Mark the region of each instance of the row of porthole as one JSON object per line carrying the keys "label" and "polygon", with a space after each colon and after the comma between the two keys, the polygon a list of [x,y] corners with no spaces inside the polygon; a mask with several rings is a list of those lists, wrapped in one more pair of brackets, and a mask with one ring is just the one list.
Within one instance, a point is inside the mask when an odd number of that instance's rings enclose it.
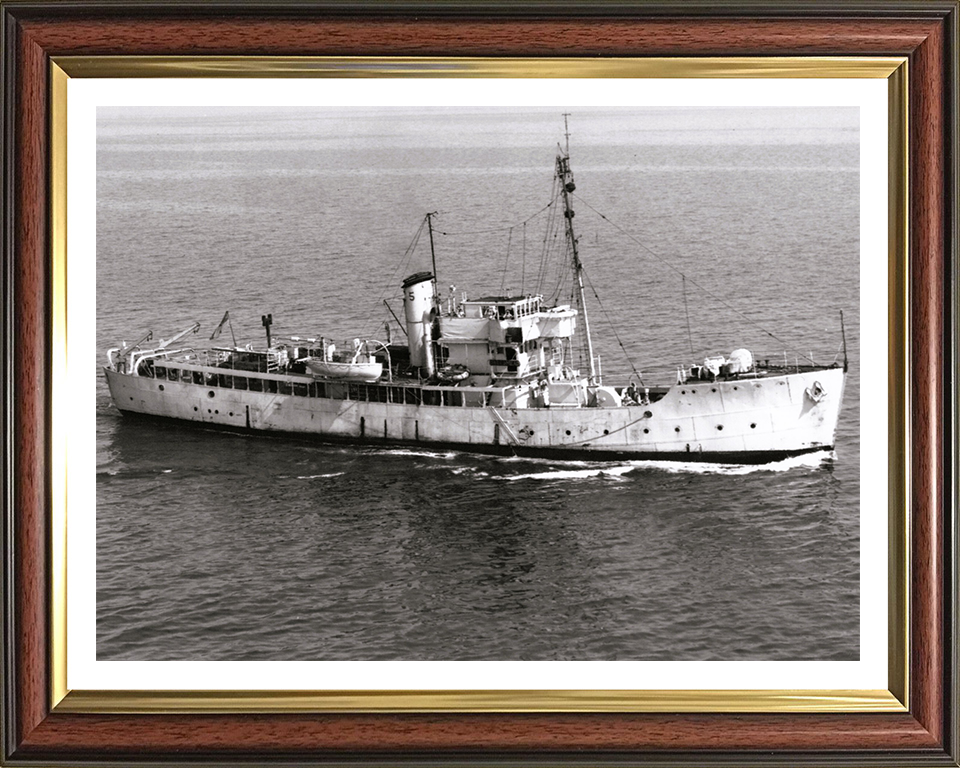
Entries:
{"label": "row of porthole", "polygon": [[[695,389],[690,389],[691,394],[696,394],[697,390]],[[713,387],[715,388],[711,388],[711,392],[716,393],[718,388]],[[686,395],[688,390],[681,390],[681,394]],[[737,390],[740,388],[737,386],[733,386],[733,390]],[[760,387],[763,385],[757,384],[756,387]]]}
{"label": "row of porthole", "polygon": [[[690,389],[691,394],[696,394],[697,390],[695,389]],[[759,383],[758,382],[755,386],[760,389],[763,385]],[[681,394],[686,395],[688,390],[681,390]],[[740,388],[736,385],[731,388],[736,391]],[[711,388],[711,392],[717,392],[717,388],[713,387],[715,388]],[[784,382],[780,381],[782,382],[778,382],[779,385],[784,385]]]}
{"label": "row of porthole", "polygon": [[[751,423],[750,426],[751,429],[755,429],[757,425],[756,423]],[[721,424],[717,426],[718,431],[722,431],[724,427]],[[678,433],[682,430],[678,425],[675,429],[675,432]],[[649,428],[644,428],[644,434],[649,434]]]}
{"label": "row of porthole", "polygon": [[[211,413],[215,414],[219,414],[219,410],[213,409],[215,410],[207,409],[208,414]],[[195,412],[199,410],[197,406],[194,406],[194,410]],[[229,412],[229,416],[234,416],[234,412]]]}
{"label": "row of porthole", "polygon": [[[717,425],[717,430],[722,431],[725,427],[722,425]],[[757,425],[756,423],[751,423],[750,426],[751,429],[755,429]],[[675,429],[675,432],[678,433],[682,430],[678,425]],[[567,436],[571,436],[571,431],[567,429],[565,433]],[[644,434],[649,434],[649,428],[644,428]],[[608,435],[610,430],[606,429],[603,432],[604,435]],[[534,434],[530,430],[530,435]]]}

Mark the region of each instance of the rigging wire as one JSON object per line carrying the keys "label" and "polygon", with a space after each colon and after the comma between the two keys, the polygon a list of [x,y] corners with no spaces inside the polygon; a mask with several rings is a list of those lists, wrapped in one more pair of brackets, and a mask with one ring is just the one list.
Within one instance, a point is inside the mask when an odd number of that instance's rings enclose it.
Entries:
{"label": "rigging wire", "polygon": [[[559,206],[555,206],[549,211],[541,249],[540,261],[535,292],[544,295],[543,287],[551,248],[551,240],[555,240],[557,236],[557,223]],[[560,196],[558,180],[554,177],[552,182],[551,205],[557,202]]]}
{"label": "rigging wire", "polygon": [[524,294],[525,282],[525,272],[526,250],[526,226],[527,222],[524,222],[522,232],[522,254],[521,277],[521,294]]}
{"label": "rigging wire", "polygon": [[695,356],[692,338],[691,325],[687,298],[686,281],[686,276],[681,273],[682,281],[682,287],[684,306],[686,318],[687,332],[691,358],[692,360]]}
{"label": "rigging wire", "polygon": [[454,236],[481,234],[510,231],[520,225],[525,224],[531,221],[555,204],[556,199],[551,199],[547,204],[525,219],[508,226],[467,231],[458,231],[452,232],[446,231],[434,230],[435,234]]}
{"label": "rigging wire", "polygon": [[385,282],[380,295],[377,301],[378,305],[385,301],[386,294],[390,287],[396,283],[398,275],[403,273],[415,251],[427,222],[425,216],[398,264]]}
{"label": "rigging wire", "polygon": [[642,375],[630,356],[609,314],[603,305],[598,292],[581,264],[581,274],[583,274],[596,300],[598,305],[614,335],[623,353],[625,358],[630,365],[641,386],[644,386]]}
{"label": "rigging wire", "polygon": [[[751,318],[715,294],[709,291],[690,277],[690,282],[701,291],[756,328],[788,349],[795,352],[801,357],[813,363],[813,360],[770,331],[757,323]],[[633,235],[609,219],[592,206],[580,196],[574,193],[574,196],[588,208],[614,228],[629,238],[653,256],[661,263],[687,280],[685,273],[658,254]]]}
{"label": "rigging wire", "polygon": [[501,279],[500,292],[500,296],[504,295],[504,288],[510,260],[510,255],[512,240],[513,228],[511,227],[508,234],[508,240],[503,270]]}

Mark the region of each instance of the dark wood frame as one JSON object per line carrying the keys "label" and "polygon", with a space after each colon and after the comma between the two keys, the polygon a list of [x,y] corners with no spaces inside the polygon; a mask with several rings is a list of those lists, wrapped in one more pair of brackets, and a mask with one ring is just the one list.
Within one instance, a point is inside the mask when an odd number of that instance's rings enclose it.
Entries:
{"label": "dark wood frame", "polygon": [[[13,766],[64,763],[240,763],[585,764],[917,765],[958,766],[957,595],[957,375],[957,1],[894,0],[762,3],[689,0],[682,3],[504,4],[361,5],[308,3],[69,0],[29,2],[2,1],[3,294],[4,506],[2,762]],[[50,711],[48,582],[50,279],[48,237],[49,57],[111,54],[582,56],[867,55],[910,57],[909,137],[911,392],[908,454],[912,516],[911,586],[910,711],[902,714],[551,714],[123,715],[67,714]]]}

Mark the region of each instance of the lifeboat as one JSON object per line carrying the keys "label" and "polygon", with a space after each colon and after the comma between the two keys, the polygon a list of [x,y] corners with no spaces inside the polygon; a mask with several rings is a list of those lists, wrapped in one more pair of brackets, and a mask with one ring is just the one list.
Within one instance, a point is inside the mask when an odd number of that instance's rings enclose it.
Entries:
{"label": "lifeboat", "polygon": [[439,381],[446,384],[454,384],[464,380],[470,375],[470,371],[466,366],[458,364],[452,364],[443,366],[439,368],[436,374]]}
{"label": "lifeboat", "polygon": [[383,374],[383,365],[379,362],[337,362],[325,361],[320,358],[307,358],[301,359],[307,370],[313,375],[321,378],[369,383],[376,382]]}
{"label": "lifeboat", "polygon": [[372,383],[380,379],[383,373],[383,366],[369,350],[380,342],[370,341],[362,342],[357,338],[353,342],[353,355],[337,353],[335,345],[325,345],[323,357],[306,357],[299,360],[312,375],[327,379]]}

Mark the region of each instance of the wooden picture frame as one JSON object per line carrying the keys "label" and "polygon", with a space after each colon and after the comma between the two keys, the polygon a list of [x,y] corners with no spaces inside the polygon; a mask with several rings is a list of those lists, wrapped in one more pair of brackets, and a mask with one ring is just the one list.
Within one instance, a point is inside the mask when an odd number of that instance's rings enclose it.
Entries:
{"label": "wooden picture frame", "polygon": [[[957,2],[593,4],[587,8],[564,5],[396,5],[155,2],[123,5],[82,0],[75,2],[3,2],[4,333],[3,348],[5,442],[4,487],[3,762],[13,765],[145,762],[455,764],[621,763],[958,765],[956,429],[957,375]],[[198,57],[584,57],[906,57],[909,72],[907,126],[909,179],[902,204],[910,213],[902,228],[909,260],[905,344],[909,370],[900,385],[908,398],[902,449],[910,527],[904,544],[910,581],[902,605],[909,629],[891,671],[902,661],[908,706],[883,711],[699,711],[664,700],[660,711],[536,711],[482,711],[306,712],[257,706],[259,699],[231,711],[199,706],[194,714],[187,695],[132,708],[63,706],[57,688],[62,658],[51,650],[60,628],[51,596],[59,580],[51,544],[59,467],[52,452],[50,371],[57,359],[53,253],[60,228],[54,160],[57,60],[66,57],[140,57],[187,56]]]}

